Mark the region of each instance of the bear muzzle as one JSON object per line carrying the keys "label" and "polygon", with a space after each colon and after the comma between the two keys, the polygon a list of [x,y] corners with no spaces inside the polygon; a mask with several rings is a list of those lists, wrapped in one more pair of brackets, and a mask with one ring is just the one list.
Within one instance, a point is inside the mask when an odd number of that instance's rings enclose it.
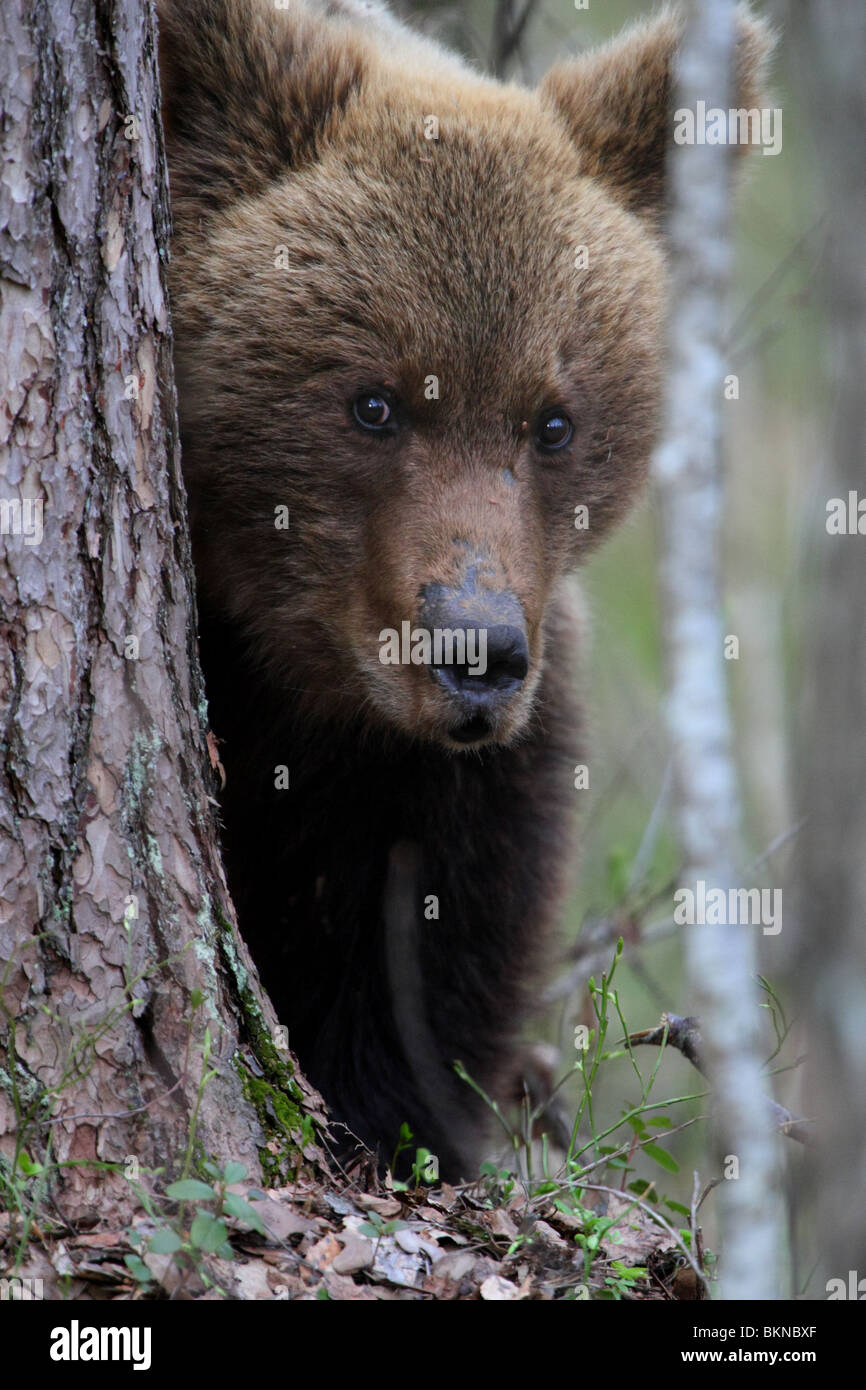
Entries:
{"label": "bear muzzle", "polygon": [[[510,591],[495,592],[478,588],[473,574],[458,589],[429,584],[422,590],[421,623],[434,634],[433,658],[427,669],[432,680],[448,696],[449,708],[448,736],[456,743],[466,745],[488,740],[522,687],[530,668],[529,645],[522,605]],[[436,634],[460,634],[461,642],[436,642]]]}

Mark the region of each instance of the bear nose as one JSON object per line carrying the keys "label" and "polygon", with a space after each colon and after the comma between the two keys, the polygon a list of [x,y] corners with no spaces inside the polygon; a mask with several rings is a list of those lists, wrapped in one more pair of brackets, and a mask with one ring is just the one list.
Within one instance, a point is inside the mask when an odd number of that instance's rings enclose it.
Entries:
{"label": "bear nose", "polygon": [[[529,670],[529,647],[522,607],[513,594],[478,589],[472,582],[454,590],[434,583],[422,591],[421,623],[432,632],[434,657],[429,668],[430,676],[451,699],[455,720],[449,732],[454,741],[468,743],[486,737],[492,730],[497,714],[519,689]],[[436,647],[436,633],[462,634],[459,642],[445,642]]]}
{"label": "bear nose", "polygon": [[465,614],[454,613],[454,617],[443,625],[455,629],[462,628],[466,634],[466,650],[475,656],[475,663],[432,663],[430,669],[432,678],[446,690],[458,696],[467,697],[480,705],[489,704],[498,697],[508,697],[516,691],[528,673],[529,657],[527,638],[523,628],[512,624],[489,625],[466,620]]}

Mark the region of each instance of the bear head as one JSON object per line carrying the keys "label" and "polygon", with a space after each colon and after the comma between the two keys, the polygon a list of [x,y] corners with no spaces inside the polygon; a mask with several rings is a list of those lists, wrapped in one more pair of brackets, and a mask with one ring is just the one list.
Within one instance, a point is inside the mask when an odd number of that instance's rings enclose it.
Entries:
{"label": "bear head", "polygon": [[[161,0],[161,57],[175,237],[171,283],[184,458],[201,600],[242,634],[260,680],[278,683],[316,718],[354,721],[456,750],[515,740],[527,729],[548,654],[552,604],[565,576],[638,496],[655,436],[664,353],[666,156],[672,141],[671,76],[682,20],[669,10],[601,49],[555,67],[536,90],[491,80],[367,6],[296,0]],[[762,25],[739,15],[738,100],[751,105],[767,44]]]}

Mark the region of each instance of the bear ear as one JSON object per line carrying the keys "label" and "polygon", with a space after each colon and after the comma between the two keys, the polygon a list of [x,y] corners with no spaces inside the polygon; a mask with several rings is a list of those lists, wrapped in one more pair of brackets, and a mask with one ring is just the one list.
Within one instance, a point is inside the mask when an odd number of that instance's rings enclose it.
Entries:
{"label": "bear ear", "polygon": [[299,5],[279,9],[273,0],[158,0],[160,67],[165,128],[174,206],[185,210],[188,199],[200,212],[216,209],[231,200],[257,192],[271,180],[314,159],[318,147],[361,84],[365,65],[363,39],[346,24],[318,18]]}
{"label": "bear ear", "polygon": [[[673,144],[673,95],[674,65],[685,23],[681,10],[665,8],[657,17],[629,28],[624,34],[583,57],[553,67],[538,89],[542,100],[553,105],[566,124],[580,152],[582,172],[607,184],[630,210],[653,221],[660,220],[665,204],[665,168],[668,151]],[[741,5],[736,12],[735,108],[762,106],[764,76],[774,41],[769,27]]]}

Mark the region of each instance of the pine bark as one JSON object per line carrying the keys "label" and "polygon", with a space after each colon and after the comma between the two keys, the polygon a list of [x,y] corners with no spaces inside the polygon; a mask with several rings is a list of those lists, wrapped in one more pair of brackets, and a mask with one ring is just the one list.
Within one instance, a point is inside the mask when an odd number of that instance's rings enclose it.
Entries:
{"label": "pine bark", "polygon": [[5,104],[0,172],[0,366],[4,407],[0,423],[0,795],[0,1161],[26,1154],[53,1163],[52,1194],[66,1218],[122,1222],[136,1203],[123,1172],[95,1169],[97,1163],[176,1170],[187,1148],[202,1069],[202,1041],[208,1028],[216,1074],[204,1090],[194,1138],[209,1152],[248,1161],[253,1177],[263,1133],[242,1079],[251,1015],[267,1031],[274,1023],[236,929],[219,858],[203,689],[196,655],[192,570],[180,470],[165,270],[169,217],[151,0],[6,0],[0,12],[0,86]]}

